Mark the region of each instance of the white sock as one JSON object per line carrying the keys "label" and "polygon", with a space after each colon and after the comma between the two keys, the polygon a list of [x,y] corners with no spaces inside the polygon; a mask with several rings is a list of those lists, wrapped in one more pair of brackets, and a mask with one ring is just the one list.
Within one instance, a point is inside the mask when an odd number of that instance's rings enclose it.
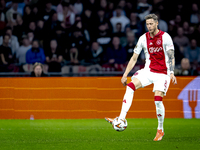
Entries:
{"label": "white sock", "polygon": [[133,98],[134,90],[128,86],[127,85],[126,90],[123,100],[121,112],[119,118],[120,119],[125,119],[126,117],[126,115],[129,110],[132,103]]}
{"label": "white sock", "polygon": [[164,133],[163,123],[164,123],[165,112],[165,108],[162,101],[155,101],[156,110],[158,121],[158,128],[157,128],[159,131],[161,128]]}

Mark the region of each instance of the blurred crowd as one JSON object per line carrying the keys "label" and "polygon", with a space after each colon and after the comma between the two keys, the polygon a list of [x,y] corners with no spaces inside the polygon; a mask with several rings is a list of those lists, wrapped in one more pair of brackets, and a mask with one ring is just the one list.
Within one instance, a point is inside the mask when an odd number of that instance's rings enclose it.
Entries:
{"label": "blurred crowd", "polygon": [[[0,72],[25,72],[37,68],[37,64],[47,72],[61,72],[68,67],[68,72],[72,72],[77,66],[79,72],[93,70],[98,71],[102,70],[107,71],[123,71],[133,53],[133,50],[140,36],[147,31],[145,23],[144,17],[150,13],[155,13],[159,19],[159,29],[169,33],[173,40],[175,47],[176,68],[175,75],[200,75],[200,9],[198,4],[198,0],[183,1],[179,0],[174,1],[170,0],[11,0],[0,0]],[[144,66],[145,56],[141,53],[135,68],[140,68]],[[89,66],[96,66],[92,68],[86,69]]]}

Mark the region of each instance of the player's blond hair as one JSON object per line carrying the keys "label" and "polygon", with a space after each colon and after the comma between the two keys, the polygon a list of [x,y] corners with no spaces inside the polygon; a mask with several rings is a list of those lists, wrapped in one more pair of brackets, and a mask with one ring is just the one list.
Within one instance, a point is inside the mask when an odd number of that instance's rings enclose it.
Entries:
{"label": "player's blond hair", "polygon": [[145,15],[145,20],[152,19],[156,22],[158,22],[158,17],[154,14],[150,14],[146,16]]}

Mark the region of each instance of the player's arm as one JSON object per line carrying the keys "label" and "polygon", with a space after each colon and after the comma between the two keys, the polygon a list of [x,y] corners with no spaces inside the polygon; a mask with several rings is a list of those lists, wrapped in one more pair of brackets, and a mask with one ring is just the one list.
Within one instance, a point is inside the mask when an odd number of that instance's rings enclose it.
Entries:
{"label": "player's arm", "polygon": [[127,77],[130,71],[132,70],[136,63],[138,58],[139,54],[134,53],[129,62],[127,66],[125,71],[121,80],[122,84],[125,86],[127,81]]}
{"label": "player's arm", "polygon": [[172,83],[177,84],[177,81],[175,76],[174,75],[175,62],[174,51],[175,50],[171,49],[167,51],[167,54],[169,58],[169,65],[170,73],[170,77],[172,81]]}

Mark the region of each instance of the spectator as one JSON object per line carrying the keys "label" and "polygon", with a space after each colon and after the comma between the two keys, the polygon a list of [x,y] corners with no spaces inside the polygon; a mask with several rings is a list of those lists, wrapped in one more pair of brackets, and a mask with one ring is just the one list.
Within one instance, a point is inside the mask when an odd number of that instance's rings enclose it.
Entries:
{"label": "spectator", "polygon": [[90,0],[84,1],[86,0],[82,1],[84,2],[83,7],[87,7],[87,8],[91,9],[92,12],[96,11],[99,5],[97,2],[97,0]]}
{"label": "spectator", "polygon": [[182,58],[184,58],[184,53],[180,51],[180,50],[179,46],[175,43],[174,42],[175,56],[175,60],[176,58],[175,64],[176,66],[180,65]]}
{"label": "spectator", "polygon": [[102,64],[103,54],[103,50],[101,46],[100,46],[98,42],[94,41],[96,42],[92,42],[91,47],[87,52],[87,53],[86,57],[87,55],[86,62],[87,62],[91,64],[100,64],[100,65]]}
{"label": "spectator", "polygon": [[[58,45],[64,49],[65,48],[70,44],[68,44],[69,42],[69,35],[68,37],[65,33],[65,30],[60,26],[62,25],[57,25],[55,28],[55,36],[54,33],[51,37],[52,40],[53,38],[57,40]],[[68,41],[67,43],[65,42]]]}
{"label": "spectator", "polygon": [[29,30],[27,33],[28,38],[30,43],[32,43],[34,38],[35,38],[35,36],[33,32],[34,31]]}
{"label": "spectator", "polygon": [[22,36],[23,35],[25,30],[23,29],[25,29],[25,25],[24,24],[21,16],[18,16],[16,20],[16,24],[13,28],[13,35],[14,35],[19,38],[18,39],[19,44],[21,44]]}
{"label": "spectator", "polygon": [[82,20],[80,16],[76,16],[75,22],[73,26],[75,31],[76,29],[80,30],[87,41],[88,42],[90,42],[90,35],[88,31],[83,25]]}
{"label": "spectator", "polygon": [[[100,0],[100,7],[104,9],[106,12],[108,9],[108,4],[107,0]],[[95,11],[95,10],[94,9],[94,11]]]}
{"label": "spectator", "polygon": [[105,11],[105,17],[109,19],[112,17],[113,17],[114,5],[114,3],[110,1],[109,3],[108,1],[108,9],[103,11]]}
{"label": "spectator", "polygon": [[61,70],[61,62],[63,61],[63,57],[61,52],[59,48],[58,47],[57,41],[54,39],[50,41],[50,50],[47,55],[46,57],[46,61],[49,67],[48,72],[60,72]]}
{"label": "spectator", "polygon": [[126,34],[127,36],[127,45],[125,47],[127,55],[126,61],[129,61],[130,59],[133,55],[133,51],[136,45],[135,42],[136,44],[135,37],[135,36],[133,32],[131,31],[130,31]]}
{"label": "spectator", "polygon": [[23,18],[23,20],[25,27],[27,27],[31,21],[37,21],[33,19],[33,14],[30,6],[28,5],[27,4],[24,8],[24,14],[22,18]]}
{"label": "spectator", "polygon": [[83,59],[84,58],[80,56],[83,56],[85,49],[88,48],[88,43],[85,37],[84,36],[83,32],[78,28],[76,28],[72,34],[72,36],[71,36],[69,41],[70,47],[73,46],[71,47],[76,47],[78,50],[79,55],[79,59]]}
{"label": "spectator", "polygon": [[3,43],[0,47],[0,53],[1,63],[0,61],[1,66],[0,68],[2,68],[1,71],[8,71],[8,67],[12,62],[13,64],[13,57],[11,49],[9,46],[9,42],[10,36],[7,34],[6,33],[3,37]]}
{"label": "spectator", "polygon": [[[32,21],[36,21],[42,18],[41,17],[41,16],[39,12],[38,7],[35,3],[32,7],[32,14],[33,18],[32,16]],[[31,2],[32,2],[32,1],[31,0]]]}
{"label": "spectator", "polygon": [[18,12],[17,8],[18,10],[18,3],[16,2],[12,2],[12,6],[6,13],[6,18],[7,20],[9,25],[12,26],[16,24],[16,20],[18,15],[20,15],[20,16],[22,15]]}
{"label": "spectator", "polygon": [[198,74],[197,70],[193,70],[191,67],[190,62],[188,58],[183,58],[181,61],[181,68],[179,69],[175,69],[175,74],[178,76],[197,76]]}
{"label": "spectator", "polygon": [[188,58],[191,64],[192,63],[193,64],[200,63],[200,47],[197,46],[197,44],[196,39],[191,39],[190,44],[189,46],[185,48],[185,53],[184,53],[186,58]]}
{"label": "spectator", "polygon": [[179,46],[181,53],[185,53],[182,51],[184,51],[184,47],[187,47],[189,44],[189,40],[185,35],[184,37],[183,28],[182,27],[178,27],[177,34],[178,35],[173,38],[174,43],[175,43]]}
{"label": "spectator", "polygon": [[29,23],[28,30],[32,31],[35,35],[36,26],[36,23],[33,21],[32,21]]}
{"label": "spectator", "polygon": [[150,13],[152,10],[152,5],[148,4],[147,1],[148,0],[138,0],[137,9],[138,15],[141,21],[143,21],[146,15],[150,14]]}
{"label": "spectator", "polygon": [[28,50],[32,48],[32,45],[31,45],[27,35],[23,35],[22,39],[23,39],[22,45],[17,49],[16,54],[16,58],[17,58],[20,65],[22,65],[26,63],[26,54]]}
{"label": "spectator", "polygon": [[43,65],[40,63],[36,62],[33,67],[33,71],[32,71],[30,76],[33,77],[46,77],[49,75],[44,74],[43,69]]}
{"label": "spectator", "polygon": [[61,25],[61,23],[58,19],[58,15],[56,12],[52,15],[51,19],[50,19],[46,22],[44,22],[44,28],[46,33],[52,32],[55,33],[55,28]]}
{"label": "spectator", "polygon": [[127,43],[127,41],[125,32],[122,32],[121,27],[122,29],[122,27],[121,23],[117,23],[116,26],[116,32],[112,34],[112,36],[116,36],[120,38],[120,43],[123,48]]}
{"label": "spectator", "polygon": [[187,9],[189,8],[185,8],[188,6],[184,5],[184,1],[178,1],[177,3],[175,2],[174,8],[175,6],[173,14],[180,15],[180,16],[184,16],[185,19],[188,20],[188,13]]}
{"label": "spectator", "polygon": [[81,1],[82,0],[76,0],[76,2],[74,4],[74,11],[77,13],[75,14],[81,15],[83,11],[83,5]]}
{"label": "spectator", "polygon": [[140,35],[141,37],[142,31],[143,30],[141,26],[142,26],[139,18],[137,13],[135,12],[131,12],[130,15],[130,23],[126,26],[127,27],[125,28],[130,27],[130,29],[134,32],[136,37],[139,38]]}
{"label": "spectator", "polygon": [[190,28],[189,23],[186,21],[184,21],[183,24],[183,34],[188,37]]}
{"label": "spectator", "polygon": [[[112,26],[109,19],[107,18],[106,18],[105,14],[105,10],[101,8],[97,10],[97,17],[93,18],[95,19],[94,24],[95,22],[95,30],[98,30],[98,26],[103,23],[104,24],[108,27],[107,28],[108,32],[112,33]],[[93,34],[95,34],[94,32]]]}
{"label": "spectator", "polygon": [[130,21],[126,16],[122,16],[121,14],[122,8],[118,6],[115,10],[116,10],[116,16],[113,16],[110,20],[111,23],[113,28],[113,32],[115,33],[117,31],[116,26],[117,23],[121,23],[122,26],[121,31],[124,32],[125,30],[125,26],[130,23]]}
{"label": "spectator", "polygon": [[3,16],[2,14],[1,16],[1,12],[0,10],[0,35],[4,34],[3,33],[3,29],[4,30],[6,26],[6,22],[4,21],[2,20],[4,19],[1,19]]}
{"label": "spectator", "polygon": [[176,15],[177,16],[173,17],[175,18],[169,21],[170,26],[171,24],[176,31],[178,29],[178,27],[182,27],[182,17],[180,15]]}
{"label": "spectator", "polygon": [[129,17],[131,13],[132,12],[136,10],[133,6],[136,4],[132,4],[135,2],[130,1],[126,1],[126,5],[125,5],[124,9],[126,13],[126,16]]}
{"label": "spectator", "polygon": [[[198,32],[196,32],[194,26],[189,26],[189,31],[188,31],[188,34],[187,36],[189,39],[195,38],[198,41],[199,38],[198,37],[196,37],[196,34],[198,34]],[[199,35],[198,36],[199,36]]]}
{"label": "spectator", "polygon": [[74,23],[75,21],[75,15],[73,11],[71,9],[69,5],[71,4],[68,3],[63,1],[62,3],[63,9],[63,13],[58,13],[58,20],[62,22],[63,22],[62,27],[66,29],[70,28]]}
{"label": "spectator", "polygon": [[44,63],[45,61],[45,55],[43,49],[39,47],[39,43],[38,40],[33,40],[32,44],[32,48],[27,51],[26,56],[26,62],[29,64],[33,64],[37,62]]}
{"label": "spectator", "polygon": [[6,20],[6,13],[8,9],[6,6],[5,0],[1,0],[0,3],[0,17],[1,15],[0,20],[1,21],[5,22]]}
{"label": "spectator", "polygon": [[44,28],[44,21],[42,20],[38,20],[37,23],[35,31],[35,37],[39,40],[41,45],[43,45],[43,41],[47,36],[48,35],[50,34],[45,35]]}
{"label": "spectator", "polygon": [[61,27],[61,23],[58,19],[58,14],[56,12],[52,15],[51,19],[47,20],[49,21],[44,22],[44,27],[42,29],[44,33],[43,36],[43,43],[44,49],[49,46],[49,41],[54,38],[55,40],[56,38],[59,46],[60,44],[60,47],[62,47],[66,44],[62,41],[65,41],[66,38],[64,37],[63,36],[58,39],[58,35],[56,33],[57,30],[61,32],[59,33],[63,33],[64,31],[65,30]]}
{"label": "spectator", "polygon": [[30,0],[22,0],[22,1],[18,3],[18,5],[19,11],[20,11],[22,15],[24,15],[23,12],[24,8],[26,5],[30,5]]}
{"label": "spectator", "polygon": [[[192,30],[195,32],[191,33],[189,33],[193,35],[193,39],[194,37],[197,41],[197,44],[200,48],[200,37],[199,39],[200,31],[200,22],[197,26],[196,30]],[[193,27],[193,29],[194,29],[194,28]]]}
{"label": "spectator", "polygon": [[[169,1],[161,0],[154,0],[152,5],[153,7],[153,11],[155,12],[159,12],[160,18],[163,18],[161,19],[167,22],[171,19],[171,17],[170,19],[171,15],[166,15],[166,10],[167,12],[166,8],[170,8],[168,7],[172,6],[171,3],[167,2]],[[170,13],[177,14],[177,13],[170,12]]]}
{"label": "spectator", "polygon": [[124,47],[121,47],[120,42],[120,41],[119,37],[113,37],[112,41],[112,45],[111,46],[107,48],[105,58],[105,63],[107,63],[103,66],[105,67],[114,68],[114,70],[118,71],[122,71],[123,66],[126,62],[126,60],[127,56],[126,51]]}
{"label": "spectator", "polygon": [[93,36],[94,33],[93,33],[95,29],[95,24],[93,20],[94,20],[93,15],[91,9],[87,8],[86,7],[82,15],[82,19],[83,27],[88,30],[89,34]]}
{"label": "spectator", "polygon": [[71,66],[72,65],[78,65],[80,63],[79,56],[80,58],[79,50],[74,46],[72,46],[69,51],[69,57]]}
{"label": "spectator", "polygon": [[[122,10],[121,13],[122,16],[127,16],[126,13],[125,9],[126,3],[126,1],[124,0],[119,0],[118,6],[121,7]],[[116,9],[115,11],[114,9],[113,14],[112,16],[116,16]]]}
{"label": "spectator", "polygon": [[168,33],[172,38],[173,39],[177,34],[177,30],[175,26],[173,24],[169,23],[168,26]]}
{"label": "spectator", "polygon": [[56,12],[59,13],[63,13],[62,1],[64,0],[59,0],[59,3],[56,8]]}
{"label": "spectator", "polygon": [[199,9],[197,3],[193,3],[192,6],[192,12],[190,14],[190,23],[195,26],[199,23],[200,23],[200,16]]}
{"label": "spectator", "polygon": [[106,23],[101,23],[99,26],[97,31],[98,31],[96,34],[96,38],[95,38],[99,44],[104,48],[102,49],[106,49],[111,40],[111,34],[109,33],[108,26],[107,27]]}
{"label": "spectator", "polygon": [[160,13],[158,12],[154,13],[157,15],[158,19],[158,28],[163,31],[166,32],[168,32],[168,26],[165,20],[162,20],[160,17]]}
{"label": "spectator", "polygon": [[52,4],[51,0],[47,0],[45,4],[45,9],[43,9],[40,15],[42,16],[41,19],[45,21],[49,20],[56,11],[52,9]]}
{"label": "spectator", "polygon": [[13,1],[8,0],[6,4],[7,8],[8,7],[12,6],[13,3],[18,3],[18,7],[17,10],[22,16],[23,14],[23,10],[25,6],[26,5],[30,2],[27,0],[11,0]]}
{"label": "spectator", "polygon": [[[11,48],[13,56],[15,55],[16,51],[19,47],[19,45],[18,38],[14,35],[11,33],[13,32],[11,27],[6,27],[5,32],[6,35],[7,33],[10,37],[9,42],[9,47]],[[3,42],[3,36],[1,36],[0,39],[0,46]]]}

